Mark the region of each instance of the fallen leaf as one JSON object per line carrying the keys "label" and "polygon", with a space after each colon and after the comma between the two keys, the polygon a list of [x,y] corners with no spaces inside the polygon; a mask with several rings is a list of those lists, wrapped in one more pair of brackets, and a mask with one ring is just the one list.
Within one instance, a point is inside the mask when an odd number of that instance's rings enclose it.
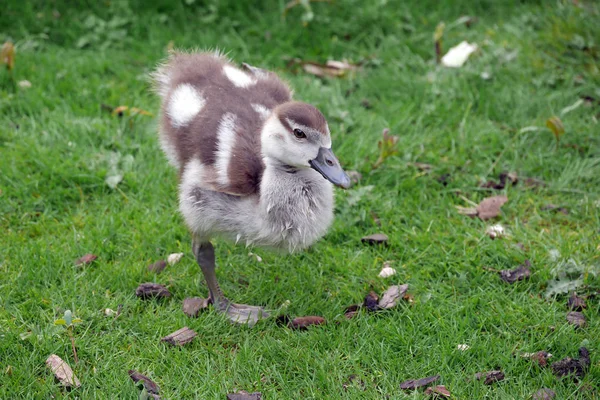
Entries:
{"label": "fallen leaf", "polygon": [[571,375],[576,382],[579,379],[583,378],[590,366],[590,360],[588,348],[582,347],[579,350],[580,359],[574,359],[567,357],[563,359],[552,364],[551,367],[554,373],[558,377],[562,377]]}
{"label": "fallen leaf", "polygon": [[546,388],[542,388],[535,393],[533,394],[532,399],[535,400],[551,400],[555,398],[555,392],[550,389]]}
{"label": "fallen leaf", "polygon": [[164,298],[169,297],[172,295],[165,286],[159,284],[151,283],[144,283],[139,285],[136,291],[136,296],[137,296],[143,299],[158,298]]}
{"label": "fallen leaf", "polygon": [[529,278],[531,274],[530,268],[531,264],[529,260],[525,260],[524,264],[512,270],[503,270],[499,271],[500,278],[508,283],[512,283]]}
{"label": "fallen leaf", "polygon": [[351,319],[355,317],[358,313],[362,305],[356,304],[349,306],[345,309],[344,315],[346,318],[347,319]]}
{"label": "fallen leaf", "polygon": [[574,291],[571,296],[569,298],[567,302],[567,305],[570,310],[577,311],[581,311],[587,307],[585,300],[582,298],[577,296],[577,295]]}
{"label": "fallen leaf", "polygon": [[408,380],[400,384],[400,388],[404,390],[412,390],[429,385],[434,382],[438,380],[440,377],[439,375],[434,375],[436,376],[431,376],[424,378],[414,380]]}
{"label": "fallen leaf", "polygon": [[0,51],[0,62],[6,65],[7,70],[11,71],[14,67],[15,59],[15,48],[12,42],[8,41],[3,44],[3,45]]}
{"label": "fallen leaf", "polygon": [[151,272],[158,274],[162,272],[166,267],[167,266],[167,262],[163,260],[159,260],[152,264],[148,265],[147,269],[150,273]]}
{"label": "fallen leaf", "polygon": [[501,195],[497,196],[486,198],[480,202],[476,209],[477,211],[477,215],[480,219],[485,220],[493,218],[498,216],[500,212],[500,208],[509,200],[505,195]]}
{"label": "fallen leaf", "polygon": [[379,244],[386,244],[388,240],[388,236],[384,234],[380,233],[376,233],[376,234],[369,235],[361,238],[362,243],[367,243],[372,245]]}
{"label": "fallen leaf", "polygon": [[378,300],[379,302],[379,297],[375,292],[371,291],[370,291],[365,298],[363,303],[366,308],[370,311],[378,311],[379,309]]}
{"label": "fallen leaf", "polygon": [[200,311],[206,309],[211,303],[210,299],[208,299],[197,297],[193,297],[191,298],[186,298],[183,302],[182,309],[185,314],[190,317],[197,317]]}
{"label": "fallen leaf", "polygon": [[470,347],[468,344],[458,344],[457,346],[457,350],[461,351],[465,351],[471,348]]}
{"label": "fallen leaf", "polygon": [[75,261],[75,266],[88,265],[90,264],[97,259],[97,256],[93,254],[86,254],[84,255],[76,260]]}
{"label": "fallen leaf", "polygon": [[564,126],[562,122],[559,117],[555,116],[553,116],[546,121],[546,125],[551,131],[554,135],[556,139],[558,145],[560,138],[565,132]]}
{"label": "fallen leaf", "polygon": [[21,88],[27,89],[32,87],[32,85],[30,81],[26,80],[22,80],[18,82],[18,86]]}
{"label": "fallen leaf", "polygon": [[382,309],[389,309],[395,307],[399,298],[401,298],[406,292],[408,288],[408,284],[404,284],[402,285],[397,285],[391,286],[382,294],[381,298],[378,303],[378,307]]}
{"label": "fallen leaf", "polygon": [[184,253],[171,253],[167,258],[167,263],[171,266],[175,265],[176,264],[181,260],[184,255]]}
{"label": "fallen leaf", "polygon": [[491,239],[502,238],[505,234],[505,230],[503,226],[499,224],[497,224],[488,227],[485,232]]}
{"label": "fallen leaf", "polygon": [[447,388],[443,385],[439,385],[437,386],[429,387],[425,390],[424,394],[430,396],[434,398],[450,398],[451,394]]}
{"label": "fallen leaf", "polygon": [[586,324],[586,319],[584,315],[580,312],[574,311],[572,311],[567,314],[566,318],[569,323],[576,326],[578,328],[583,328]]}
{"label": "fallen leaf", "polygon": [[197,335],[197,333],[188,327],[186,326],[162,338],[161,340],[168,343],[172,345],[182,346],[192,341]]}
{"label": "fallen leaf", "polygon": [[504,380],[505,376],[503,372],[498,370],[493,370],[495,371],[480,372],[475,375],[475,380],[480,380],[485,377],[484,384],[487,385]]}
{"label": "fallen leaf", "polygon": [[384,128],[382,132],[383,139],[378,142],[378,147],[380,150],[380,154],[378,158],[374,164],[373,163],[372,169],[378,168],[388,158],[394,155],[398,154],[397,143],[398,145],[399,138],[398,136],[389,134],[390,131],[389,128]]}
{"label": "fallen leaf", "polygon": [[146,390],[150,393],[155,394],[159,394],[160,388],[156,383],[146,376],[134,370],[129,370],[128,373],[130,377],[133,381],[135,383],[141,382]]}
{"label": "fallen leaf", "polygon": [[51,354],[46,361],[47,366],[51,369],[52,372],[62,385],[68,388],[76,388],[81,386],[80,382],[73,372],[70,366],[58,356],[54,354]]}
{"label": "fallen leaf", "polygon": [[309,326],[318,325],[322,325],[326,323],[326,321],[323,317],[317,316],[306,316],[304,317],[298,317],[293,319],[288,325],[291,329],[306,330]]}
{"label": "fallen leaf", "polygon": [[441,64],[447,67],[456,68],[462,67],[472,53],[474,53],[479,47],[475,44],[470,44],[466,41],[464,41],[453,47],[441,58]]}
{"label": "fallen leaf", "polygon": [[500,190],[504,189],[508,183],[512,184],[514,187],[518,182],[518,176],[513,172],[509,172],[503,171],[499,176],[499,182],[497,182],[490,180],[480,185],[480,187],[493,189]]}
{"label": "fallen leaf", "polygon": [[262,399],[262,395],[260,392],[256,392],[250,393],[246,391],[240,391],[240,392],[232,394],[228,394],[227,396],[227,400],[260,400]]}
{"label": "fallen leaf", "polygon": [[553,355],[545,351],[539,351],[535,353],[526,353],[522,354],[522,357],[531,359],[531,360],[535,362],[541,367],[545,367],[548,365],[548,361],[552,356]]}
{"label": "fallen leaf", "polygon": [[392,276],[396,274],[396,270],[395,269],[390,267],[390,263],[389,262],[385,262],[382,269],[379,274],[378,276],[382,278],[386,278]]}

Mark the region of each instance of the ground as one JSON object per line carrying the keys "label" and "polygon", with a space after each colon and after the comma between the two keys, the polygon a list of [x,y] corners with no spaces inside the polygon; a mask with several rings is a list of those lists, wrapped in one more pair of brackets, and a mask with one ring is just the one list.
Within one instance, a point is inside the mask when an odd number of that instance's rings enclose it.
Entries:
{"label": "ground", "polygon": [[[158,382],[164,399],[219,398],[238,390],[260,391],[266,399],[329,398],[425,398],[423,391],[400,391],[402,381],[437,374],[456,399],[525,399],[542,387],[552,388],[560,399],[584,399],[598,397],[600,374],[599,256],[600,252],[600,94],[598,2],[580,0],[532,1],[340,1],[312,3],[312,20],[300,4],[283,14],[285,2],[195,1],[152,3],[137,1],[92,2],[77,10],[66,2],[8,1],[1,4],[0,43],[10,40],[17,46],[13,71],[0,66],[0,398],[135,398],[138,392],[126,372],[135,368]],[[253,328],[234,326],[210,309],[195,319],[182,314],[181,305],[185,297],[208,295],[190,249],[190,238],[177,211],[177,173],[166,163],[156,140],[157,97],[150,92],[147,77],[173,44],[177,48],[220,48],[234,60],[278,71],[295,89],[296,97],[317,105],[329,119],[334,149],[344,167],[361,172],[362,181],[347,192],[337,191],[336,220],[329,233],[308,251],[289,256],[217,242],[218,277],[226,293],[235,301],[277,308],[289,300],[287,315],[321,315],[329,323],[301,333],[265,320]],[[591,366],[583,380],[559,379],[520,355],[543,350],[553,353],[552,361],[575,356],[582,345],[591,351]],[[380,313],[361,312],[351,321],[343,317],[345,307],[362,301],[367,292],[407,282],[413,299]],[[567,269],[579,295],[587,296],[586,327],[577,329],[566,321],[566,294],[546,295],[553,280]],[[443,53],[465,39],[480,46],[461,69],[437,65],[433,33],[441,21],[446,22],[441,43]],[[318,62],[345,59],[362,67],[341,78],[317,77],[288,62],[294,58]],[[500,193],[509,197],[498,218],[486,221],[459,214],[456,208]],[[70,392],[61,389],[44,363],[53,352],[71,364],[83,386]],[[134,296],[138,284],[148,282],[164,283],[173,295],[170,299],[143,301]],[[73,329],[80,363],[75,364],[68,334],[54,323],[67,308],[84,321]],[[199,337],[180,349],[161,342],[160,338],[184,326],[194,329]],[[374,170],[384,127],[398,137],[397,151]],[[513,269],[530,260],[531,278],[510,285],[493,270]],[[505,171],[517,173],[520,182],[497,191],[479,185]],[[146,266],[175,252],[186,253],[183,259],[160,274],[148,273]],[[488,386],[472,378],[475,372],[502,369],[506,380]],[[388,246],[367,246],[359,238],[379,231],[389,236]],[[558,144],[545,121],[554,116],[561,119],[565,132]],[[111,107],[137,107],[153,115],[112,115]],[[508,235],[492,241],[484,230],[501,223]],[[74,260],[88,252],[99,256],[90,266],[74,267]],[[398,273],[386,279],[377,277],[386,260]],[[123,308],[119,318],[105,316],[104,309]],[[527,187],[526,177],[544,181],[544,186]],[[421,170],[414,163],[429,163],[431,170]],[[550,203],[565,209],[545,210]]]}

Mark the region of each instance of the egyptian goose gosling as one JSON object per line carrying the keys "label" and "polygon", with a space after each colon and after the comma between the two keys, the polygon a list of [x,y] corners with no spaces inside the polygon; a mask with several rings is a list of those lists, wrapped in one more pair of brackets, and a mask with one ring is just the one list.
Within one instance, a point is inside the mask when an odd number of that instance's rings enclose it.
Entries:
{"label": "egyptian goose gosling", "polygon": [[174,53],[153,75],[156,90],[162,100],[160,134],[160,143],[170,163],[179,169],[179,208],[193,236],[192,244],[193,252],[206,280],[214,308],[227,315],[231,321],[253,324],[268,315],[262,308],[232,303],[223,294],[216,279],[214,247],[209,240],[216,236],[247,244],[294,251],[306,248],[325,234],[333,219],[333,184],[345,188],[349,187],[350,181],[331,150],[331,137],[326,119],[318,109],[309,104],[293,101],[290,88],[274,73],[244,64],[242,70],[231,64],[229,60],[217,53]]}

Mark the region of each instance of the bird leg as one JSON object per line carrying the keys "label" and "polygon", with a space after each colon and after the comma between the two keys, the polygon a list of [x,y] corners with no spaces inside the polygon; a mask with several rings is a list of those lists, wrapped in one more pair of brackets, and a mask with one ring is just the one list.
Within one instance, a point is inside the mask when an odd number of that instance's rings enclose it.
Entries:
{"label": "bird leg", "polygon": [[233,303],[224,296],[217,281],[215,270],[215,257],[213,245],[207,241],[201,241],[194,239],[192,245],[193,252],[206,280],[213,306],[218,312],[223,313],[233,322],[240,323],[245,323],[252,327],[260,319],[266,318],[270,315],[261,307]]}

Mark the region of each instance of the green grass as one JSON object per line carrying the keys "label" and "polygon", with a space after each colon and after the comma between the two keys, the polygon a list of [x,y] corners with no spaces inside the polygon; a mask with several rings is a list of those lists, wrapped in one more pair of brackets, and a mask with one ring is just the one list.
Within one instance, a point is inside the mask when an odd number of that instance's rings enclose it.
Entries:
{"label": "green grass", "polygon": [[[237,389],[262,392],[265,399],[424,398],[423,392],[405,393],[398,388],[402,381],[436,374],[457,399],[524,399],[541,387],[552,388],[560,399],[591,399],[598,395],[600,376],[600,307],[597,296],[588,298],[587,328],[575,329],[565,321],[566,296],[546,300],[544,292],[554,270],[571,257],[585,273],[581,295],[597,293],[600,286],[600,69],[600,9],[596,1],[571,1],[340,1],[313,4],[315,19],[303,28],[299,6],[280,18],[285,1],[251,4],[239,1],[177,3],[129,1],[93,2],[74,8],[64,2],[10,1],[1,4],[0,42],[10,39],[17,45],[16,65],[11,77],[2,66],[0,76],[0,398],[135,398],[138,392],[126,374],[129,368],[147,374],[159,384],[164,399],[221,398]],[[190,252],[190,238],[177,211],[177,174],[167,164],[156,142],[156,117],[115,117],[101,109],[101,104],[134,106],[156,113],[159,101],[149,90],[147,75],[164,55],[170,40],[179,48],[223,48],[234,60],[277,70],[295,87],[296,97],[317,105],[328,118],[336,152],[345,168],[363,173],[361,185],[337,194],[336,220],[328,235],[308,251],[287,257],[253,248],[263,262],[248,256],[248,249],[217,242],[218,276],[225,292],[233,300],[276,308],[289,299],[291,316],[322,315],[331,323],[305,332],[291,331],[267,320],[252,328],[233,326],[212,310],[192,320],[180,312],[183,298],[207,294],[200,272]],[[504,190],[509,199],[499,219],[511,236],[491,241],[483,232],[491,223],[458,215],[454,205],[466,206],[459,194],[476,202],[492,194],[478,185],[506,170],[543,180],[548,185],[533,191],[520,183]],[[550,370],[538,368],[518,354],[546,349],[557,359],[575,355],[583,342],[592,352],[592,366],[582,383],[556,379]],[[366,314],[345,322],[343,308],[395,283],[409,283],[414,300],[386,313]],[[361,71],[345,79],[321,79],[286,68],[286,56],[318,61],[341,59],[365,63]],[[444,49],[469,39],[482,47],[461,69],[445,69],[435,65],[433,33],[439,21],[445,21]],[[83,386],[69,393],[60,389],[43,362],[53,352],[71,363]],[[68,308],[85,321],[75,329],[80,363],[75,366],[67,334],[52,324]],[[532,278],[509,286],[483,267],[514,268],[528,258],[532,263]],[[150,281],[166,284],[174,295],[166,301],[139,301],[134,294],[138,284]],[[398,154],[373,171],[383,127],[399,136]],[[115,191],[104,183],[113,153],[135,160]],[[185,348],[171,348],[159,339],[186,324],[200,334]],[[174,252],[187,253],[183,260],[156,277],[145,266]],[[473,373],[502,368],[507,379],[489,387],[472,379]],[[387,249],[362,246],[360,236],[381,231],[391,237]],[[553,115],[560,115],[566,130],[559,147],[544,122]],[[99,260],[83,269],[74,268],[73,260],[86,253],[96,253]],[[376,277],[385,260],[392,260],[398,274],[386,280]],[[576,102],[583,95],[595,100],[561,116],[561,110]],[[549,202],[569,208],[569,215],[541,210]],[[479,18],[471,28],[453,22],[465,14]],[[116,309],[121,303],[124,311],[116,320],[103,315],[104,308]],[[414,169],[412,161],[432,164],[430,174]],[[343,385],[353,373],[365,382],[343,389]],[[446,187],[436,179],[445,173],[451,176]],[[549,256],[552,248],[561,251],[558,262]],[[472,347],[463,353],[455,348],[464,342]],[[14,84],[29,79],[31,89]],[[373,105],[369,110],[360,105],[364,98]]]}

